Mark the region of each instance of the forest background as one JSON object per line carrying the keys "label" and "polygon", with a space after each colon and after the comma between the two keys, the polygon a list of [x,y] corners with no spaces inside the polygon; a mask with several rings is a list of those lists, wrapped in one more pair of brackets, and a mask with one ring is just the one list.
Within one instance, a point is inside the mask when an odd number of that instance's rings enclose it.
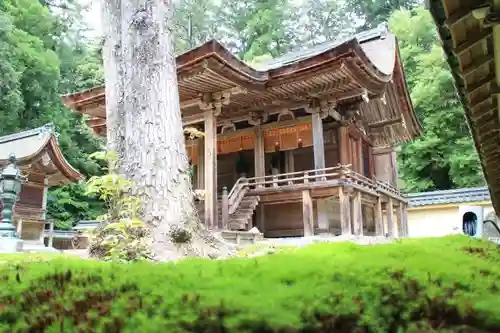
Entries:
{"label": "forest background", "polygon": [[[440,190],[485,185],[477,153],[465,121],[463,108],[456,95],[454,85],[431,18],[419,0],[211,0],[174,0],[175,48],[178,54],[213,38],[218,40],[245,61],[256,63],[299,49],[307,48],[323,42],[350,36],[357,32],[386,23],[397,36],[411,98],[424,132],[420,138],[402,145],[398,157],[400,185],[405,192]],[[102,165],[88,158],[89,154],[103,149],[104,142],[93,134],[85,124],[84,119],[61,104],[60,95],[104,84],[101,52],[102,39],[95,30],[95,22],[89,22],[89,7],[78,0],[1,0],[0,6],[0,136],[54,122],[59,136],[59,142],[67,160],[87,177],[103,173]],[[49,190],[48,217],[56,222],[56,228],[69,230],[78,220],[95,218],[103,212],[102,202],[84,196],[85,184],[73,184]]]}

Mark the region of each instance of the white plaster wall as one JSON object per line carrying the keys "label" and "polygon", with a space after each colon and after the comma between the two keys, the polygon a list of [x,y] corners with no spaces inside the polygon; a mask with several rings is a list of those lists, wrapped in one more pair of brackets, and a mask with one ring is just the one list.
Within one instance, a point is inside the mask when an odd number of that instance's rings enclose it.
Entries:
{"label": "white plaster wall", "polygon": [[[459,206],[452,206],[450,207],[446,207],[431,209],[429,206],[429,209],[409,209],[408,213],[409,233],[409,237],[439,237],[452,234],[462,234],[462,217],[459,212]],[[490,212],[494,211],[492,205],[482,205],[484,219]],[[462,206],[474,206],[474,204],[465,204]]]}
{"label": "white plaster wall", "polygon": [[450,207],[452,208],[434,209],[409,209],[408,213],[409,235],[411,237],[437,237],[459,233],[461,229],[461,221],[458,210],[458,207]]}

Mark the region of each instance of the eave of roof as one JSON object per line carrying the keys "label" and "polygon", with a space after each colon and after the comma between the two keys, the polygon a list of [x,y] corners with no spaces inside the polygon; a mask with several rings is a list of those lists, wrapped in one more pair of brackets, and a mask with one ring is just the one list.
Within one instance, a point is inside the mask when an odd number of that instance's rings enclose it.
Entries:
{"label": "eave of roof", "polygon": [[64,179],[56,184],[51,184],[49,178],[49,185],[58,185],[62,183],[68,183],[77,181],[83,179],[83,175],[71,166],[64,157],[58,145],[54,125],[50,123],[40,127],[0,137],[0,165],[6,165],[10,154],[14,153],[20,166],[36,163],[47,153],[56,167],[58,171],[62,174]]}
{"label": "eave of roof", "polygon": [[[376,39],[395,37],[388,33],[386,27],[381,27],[363,32],[347,39],[323,43],[311,49],[296,51],[262,64],[255,68],[240,60],[216,40],[211,40],[199,46],[185,52],[176,57],[177,71],[178,75],[194,68],[207,65],[209,60],[215,60],[223,66],[225,72],[245,79],[250,87],[256,89],[264,89],[284,80],[294,80],[303,73],[315,70],[316,68],[349,55],[355,56],[365,63],[375,80],[386,82],[392,78],[392,67],[391,71],[376,65],[377,61],[370,54],[363,49],[362,45]],[[85,101],[104,97],[105,93],[104,86],[100,86],[62,96],[62,103],[71,108],[76,103],[81,103]]]}
{"label": "eave of roof", "polygon": [[488,188],[486,187],[478,187],[476,188],[467,188],[448,190],[433,191],[427,192],[411,193],[406,195],[405,197],[409,202],[410,207],[415,207],[432,205],[451,204],[456,204],[472,202],[490,201],[491,200]]}
{"label": "eave of roof", "polygon": [[[180,55],[176,59],[179,88],[183,118],[187,123],[203,118],[198,106],[201,93],[216,92],[230,88],[240,91],[230,98],[230,103],[224,107],[223,116],[229,119],[245,117],[251,112],[264,110],[290,108],[301,108],[307,101],[307,95],[312,91],[320,98],[337,100],[339,107],[350,107],[360,102],[362,92],[367,93],[371,101],[362,107],[367,118],[374,117],[384,119],[372,119],[375,123],[389,120],[388,116],[401,120],[379,129],[379,145],[398,144],[411,139],[421,134],[421,128],[410,100],[399,55],[396,37],[384,25],[378,28],[363,32],[350,38],[324,43],[307,50],[296,51],[274,59],[253,68],[233,55],[218,42],[213,40]],[[103,135],[106,131],[105,123],[100,123],[98,119],[105,120],[105,88],[101,86],[73,94],[62,96],[63,103],[78,112],[84,113],[91,117],[88,123],[98,135]],[[377,101],[384,93],[392,106],[378,105]],[[283,103],[274,103],[279,98]]]}
{"label": "eave of roof", "polygon": [[[488,126],[488,130],[492,126],[489,122],[483,125],[484,121],[487,116],[482,117],[476,116],[471,106],[476,107],[483,102],[475,100],[471,101],[469,95],[484,87],[488,87],[489,91],[488,96],[483,101],[490,100],[496,107],[497,103],[493,86],[485,84],[479,87],[475,82],[472,84],[464,81],[463,65],[453,48],[457,41],[453,39],[453,35],[451,29],[451,22],[458,27],[460,25],[462,30],[467,33],[467,43],[478,37],[477,31],[472,31],[473,27],[465,23],[471,15],[473,9],[488,4],[487,1],[482,0],[478,1],[462,1],[458,0],[453,4],[455,8],[448,8],[449,3],[442,0],[426,0],[426,5],[435,21],[437,26],[437,30],[442,42],[443,47],[454,78],[456,88],[465,110],[466,119],[471,131],[475,145],[480,157],[482,169],[489,187],[493,205],[497,213],[500,211],[500,178],[498,175],[498,167],[500,164],[500,139],[498,133],[500,129],[500,124],[498,121],[498,116],[494,115],[492,123],[496,131],[496,137],[484,136],[482,132],[483,126]],[[494,142],[495,148],[491,154],[490,149],[486,152],[481,148],[482,144],[488,141]],[[487,37],[479,43],[475,43],[472,45],[484,45],[486,50],[488,49],[486,41]],[[488,75],[495,77],[495,71],[491,70]],[[472,58],[469,62],[472,66],[477,59]],[[482,30],[486,37],[486,32],[492,28],[486,28]],[[475,22],[476,27],[480,25],[479,21]],[[476,70],[483,65],[481,65],[475,68]],[[493,54],[487,54],[487,56],[493,56]]]}

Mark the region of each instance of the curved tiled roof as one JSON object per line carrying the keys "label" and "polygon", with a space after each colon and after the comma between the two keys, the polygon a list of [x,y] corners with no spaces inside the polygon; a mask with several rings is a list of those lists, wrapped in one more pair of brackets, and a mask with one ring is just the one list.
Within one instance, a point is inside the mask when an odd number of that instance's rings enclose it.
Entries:
{"label": "curved tiled roof", "polygon": [[468,188],[448,190],[435,191],[415,193],[411,193],[405,196],[405,197],[409,202],[410,207],[445,204],[490,201],[490,195],[487,187],[479,187],[475,188]]}
{"label": "curved tiled roof", "polygon": [[[84,177],[66,161],[58,145],[55,129],[53,124],[47,124],[38,128],[20,132],[0,137],[0,166],[8,164],[9,155],[13,153],[21,167],[26,167],[29,169],[37,168],[42,172],[46,173],[49,181],[49,186],[53,186],[73,182],[81,179]],[[54,167],[48,167],[51,162]]]}
{"label": "curved tiled roof", "polygon": [[[257,65],[250,65],[239,59],[217,41],[212,40],[177,56],[176,61],[179,92],[183,121],[191,124],[200,119],[201,112],[199,107],[200,97],[213,93],[228,92],[231,96],[223,108],[220,120],[237,119],[244,117],[252,112],[258,112],[281,109],[300,109],[312,96],[319,99],[336,101],[340,109],[344,106],[348,108],[368,98],[370,106],[363,105],[362,113],[368,123],[385,124],[377,130],[381,139],[394,140],[398,143],[420,135],[421,129],[410,101],[401,65],[396,37],[383,26],[344,39],[327,42],[306,50],[299,50]],[[102,86],[73,94],[62,96],[63,103],[74,110],[92,116],[88,123],[99,133],[105,132],[105,90]],[[383,103],[376,102],[383,96],[387,97]],[[383,123],[389,119],[388,125]]]}

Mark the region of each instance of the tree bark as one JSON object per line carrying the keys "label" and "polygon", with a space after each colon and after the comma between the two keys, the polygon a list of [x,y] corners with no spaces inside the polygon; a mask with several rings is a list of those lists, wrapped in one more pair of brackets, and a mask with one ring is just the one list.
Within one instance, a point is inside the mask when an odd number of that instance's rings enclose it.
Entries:
{"label": "tree bark", "polygon": [[122,0],[106,0],[101,2],[102,20],[102,29],[105,39],[103,47],[103,61],[105,73],[106,91],[107,142],[107,150],[117,153],[118,159],[122,159],[124,155],[125,119],[123,105],[124,104],[122,79],[123,81],[122,58],[121,23],[121,6]]}
{"label": "tree bark", "polygon": [[[171,0],[105,0],[104,11],[104,21],[110,25],[106,30],[111,38],[119,38],[119,41],[109,42],[105,46],[108,64],[106,68],[106,83],[107,97],[119,100],[106,100],[110,139],[109,149],[122,149],[123,153],[118,162],[120,171],[135,184],[133,194],[140,198],[143,206],[142,219],[152,228],[152,250],[159,259],[173,259],[188,255],[205,256],[214,249],[212,240],[201,227],[195,210],[182,124],[172,37],[172,28],[173,24]],[[172,230],[186,230],[193,238],[186,246],[179,247],[172,239]],[[114,63],[120,54],[116,52],[117,57],[111,57],[113,45],[120,45],[121,51],[120,67]],[[110,132],[116,130],[126,134],[122,137]],[[114,90],[121,90],[121,95]],[[120,6],[113,5],[120,2]]]}

